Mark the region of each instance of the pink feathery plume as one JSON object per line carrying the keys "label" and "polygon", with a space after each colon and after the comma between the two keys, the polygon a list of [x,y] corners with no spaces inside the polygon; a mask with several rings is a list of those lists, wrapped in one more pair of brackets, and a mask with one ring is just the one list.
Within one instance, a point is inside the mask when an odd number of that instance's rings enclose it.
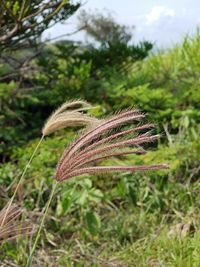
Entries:
{"label": "pink feathery plume", "polygon": [[56,180],[61,181],[84,174],[95,174],[117,171],[129,171],[133,172],[137,171],[152,170],[167,169],[168,165],[164,164],[148,165],[124,166],[93,166],[98,162],[100,162],[108,158],[120,156],[125,156],[129,154],[143,154],[147,152],[141,147],[141,145],[155,141],[158,137],[158,135],[152,135],[150,131],[155,125],[149,123],[141,124],[141,120],[145,119],[145,115],[140,113],[138,110],[127,110],[129,111],[124,111],[108,119],[104,120],[97,126],[91,130],[83,134],[70,145],[65,151],[58,164],[56,172]]}

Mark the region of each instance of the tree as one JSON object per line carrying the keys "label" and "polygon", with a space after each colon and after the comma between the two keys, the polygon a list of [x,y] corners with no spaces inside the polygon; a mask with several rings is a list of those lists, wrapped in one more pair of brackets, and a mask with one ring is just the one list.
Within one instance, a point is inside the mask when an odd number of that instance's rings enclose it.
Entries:
{"label": "tree", "polygon": [[145,41],[135,44],[131,41],[133,36],[132,31],[134,27],[131,27],[117,23],[110,13],[103,14],[98,11],[94,12],[88,12],[83,10],[78,17],[79,23],[78,28],[82,28],[86,33],[88,35],[93,38],[97,42],[101,44],[98,48],[96,45],[90,45],[80,57],[83,59],[92,61],[92,71],[96,72],[106,66],[111,67],[116,66],[120,66],[120,64],[127,60],[133,62],[144,59],[152,48],[153,46],[151,42]]}
{"label": "tree", "polygon": [[48,28],[61,21],[65,20],[75,12],[79,7],[81,3],[71,4],[69,0],[33,0],[35,1],[27,0],[1,0],[0,7],[0,48],[1,54],[4,50],[13,49],[17,49],[22,46],[32,46],[37,43],[42,33]]}
{"label": "tree", "polygon": [[132,38],[132,31],[134,27],[130,27],[125,25],[122,25],[116,22],[110,13],[107,13],[107,15],[104,15],[98,11],[92,14],[91,12],[86,12],[88,11],[83,10],[78,17],[79,23],[79,27],[84,29],[86,33],[87,34],[93,38],[102,45],[104,46],[108,46],[112,45],[116,43],[123,43],[127,44]]}

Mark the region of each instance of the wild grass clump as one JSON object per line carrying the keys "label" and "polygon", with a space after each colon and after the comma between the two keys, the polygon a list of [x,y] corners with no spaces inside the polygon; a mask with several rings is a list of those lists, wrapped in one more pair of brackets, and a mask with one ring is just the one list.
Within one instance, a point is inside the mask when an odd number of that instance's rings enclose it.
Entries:
{"label": "wild grass clump", "polygon": [[[83,110],[87,110],[91,107],[87,102],[80,100],[70,102],[66,102],[53,113],[49,118],[45,124],[42,130],[42,136],[35,148],[32,154],[21,175],[17,184],[14,192],[10,200],[3,218],[1,223],[0,225],[3,226],[7,216],[8,212],[9,214],[10,209],[18,190],[24,179],[26,173],[35,155],[45,136],[58,130],[66,127],[79,126],[86,126],[91,127],[91,125],[96,124],[98,120],[82,113]],[[68,109],[72,109],[69,111],[64,111]]]}
{"label": "wild grass clump", "polygon": [[[158,138],[158,135],[153,135],[151,131],[154,125],[150,123],[143,123],[145,116],[138,110],[132,109],[123,111],[111,117],[99,120],[82,112],[92,107],[87,102],[79,100],[71,102],[66,102],[51,115],[45,124],[42,130],[42,136],[34,151],[21,176],[11,199],[6,209],[2,213],[1,228],[5,236],[7,232],[3,228],[8,219],[13,213],[17,215],[13,217],[19,217],[19,211],[16,213],[12,203],[19,187],[22,182],[27,171],[37,151],[45,136],[55,132],[66,127],[83,126],[84,129],[76,140],[66,149],[57,166],[55,177],[57,181],[53,185],[51,193],[44,210],[34,243],[29,255],[26,265],[27,267],[31,266],[33,256],[43,228],[45,219],[58,183],[70,178],[85,174],[97,174],[116,171],[124,172],[128,171],[133,172],[138,171],[159,170],[168,168],[167,164],[145,165],[119,166],[113,165],[109,166],[100,164],[105,160],[112,157],[121,157],[132,154],[145,154],[146,152],[142,146],[154,141]],[[30,228],[25,226],[23,222],[20,234],[30,233]],[[14,234],[17,232],[15,227],[7,228],[11,229]]]}
{"label": "wild grass clump", "polygon": [[[20,215],[20,209],[16,209],[16,208],[13,204],[14,199],[19,189],[19,188],[23,181],[26,173],[31,164],[34,157],[45,136],[55,132],[60,129],[67,127],[81,126],[85,126],[91,128],[98,123],[97,119],[82,113],[82,111],[87,110],[91,107],[87,102],[80,100],[76,100],[78,101],[66,102],[53,113],[49,118],[45,124],[42,130],[42,136],[35,148],[30,158],[23,171],[17,184],[14,192],[7,206],[3,209],[1,213],[0,224],[0,238],[3,237],[9,239],[13,239],[16,235],[28,233],[30,232],[30,228],[25,226],[23,222],[22,227],[20,231],[17,232],[17,226],[14,227],[10,224],[15,220],[12,217],[13,211],[17,219]],[[10,217],[12,219],[9,221]],[[7,232],[10,231],[10,233]]]}

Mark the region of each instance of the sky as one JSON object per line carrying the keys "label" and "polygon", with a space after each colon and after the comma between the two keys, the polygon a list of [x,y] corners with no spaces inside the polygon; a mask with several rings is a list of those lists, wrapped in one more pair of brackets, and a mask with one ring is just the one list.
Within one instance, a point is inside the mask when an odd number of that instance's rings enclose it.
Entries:
{"label": "sky", "polygon": [[[125,0],[87,0],[80,10],[71,17],[63,24],[59,23],[44,33],[44,38],[54,38],[60,35],[71,33],[77,29],[77,16],[81,9],[84,9],[91,12],[97,9],[103,13],[107,10],[111,13],[117,22],[131,26],[134,26],[133,33],[133,39],[136,43],[140,41],[147,40],[153,42],[158,48],[165,48],[175,43],[181,42],[186,34],[194,34],[198,25],[200,27],[200,0]],[[74,35],[67,38],[78,41],[90,41],[85,35],[84,32],[80,32]]]}

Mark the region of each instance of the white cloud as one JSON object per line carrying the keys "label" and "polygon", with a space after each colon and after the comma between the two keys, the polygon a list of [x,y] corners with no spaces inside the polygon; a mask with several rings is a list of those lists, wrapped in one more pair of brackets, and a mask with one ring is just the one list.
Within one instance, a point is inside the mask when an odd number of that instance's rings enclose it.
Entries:
{"label": "white cloud", "polygon": [[153,22],[157,21],[162,17],[174,17],[175,15],[175,10],[171,8],[168,8],[164,6],[153,6],[149,14],[146,15],[147,23],[149,24]]}

